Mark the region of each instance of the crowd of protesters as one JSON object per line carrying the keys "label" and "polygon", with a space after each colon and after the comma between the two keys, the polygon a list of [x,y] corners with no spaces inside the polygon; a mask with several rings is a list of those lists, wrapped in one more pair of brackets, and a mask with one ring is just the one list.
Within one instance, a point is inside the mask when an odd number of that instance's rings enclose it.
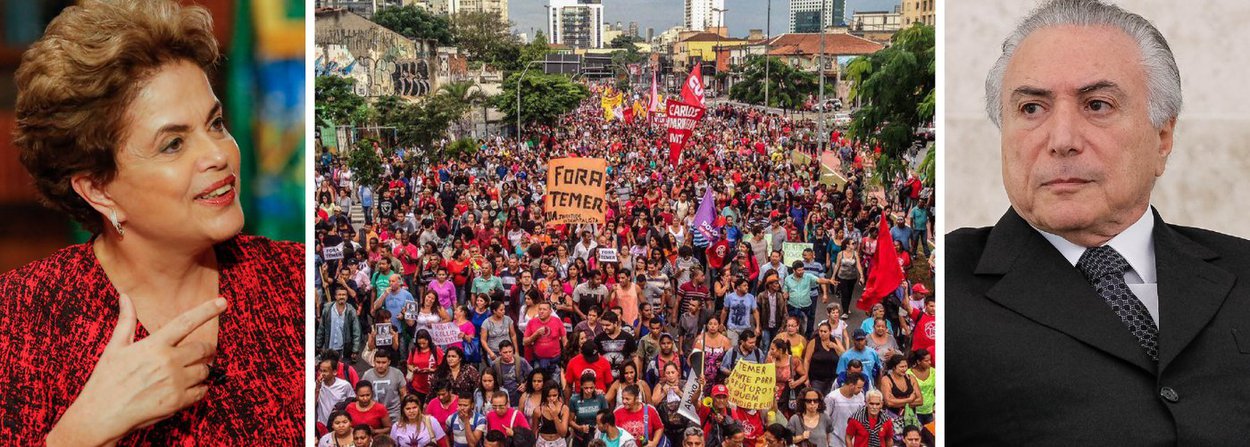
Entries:
{"label": "crowd of protesters", "polygon": [[[932,256],[932,193],[913,175],[874,189],[866,178],[876,154],[872,147],[832,136],[839,181],[822,181],[819,159],[803,164],[790,151],[815,145],[814,124],[731,105],[710,106],[675,167],[668,163],[665,127],[639,116],[633,123],[605,119],[596,96],[554,123],[526,127],[526,143],[498,137],[479,140],[476,154],[434,163],[414,149],[375,147],[383,162],[379,178],[360,178],[339,155],[324,150],[316,162],[317,430],[321,446],[633,446],[918,445],[930,438],[934,409],[934,298],[923,283],[906,281],[867,312],[862,326],[849,327],[858,297],[880,240],[893,244],[904,267]],[[608,161],[605,225],[548,225],[542,207],[549,158],[594,157]],[[731,406],[726,380],[737,361],[776,364],[777,388],[774,408],[762,412]],[[690,225],[708,188],[713,191],[716,220],[711,238]],[[692,374],[698,383],[697,415],[680,414],[682,389]],[[782,261],[785,242],[809,243],[800,260]],[[435,341],[435,327],[458,327],[457,339]],[[687,355],[696,349],[703,353],[701,369],[693,371]],[[891,222],[889,234],[877,234],[883,212]]]}

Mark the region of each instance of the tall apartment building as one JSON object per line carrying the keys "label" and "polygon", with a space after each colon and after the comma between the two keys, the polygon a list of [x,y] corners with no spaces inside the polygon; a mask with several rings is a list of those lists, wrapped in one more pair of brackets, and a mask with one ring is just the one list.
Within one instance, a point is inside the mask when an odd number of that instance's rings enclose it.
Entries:
{"label": "tall apartment building", "polygon": [[935,15],[935,6],[936,0],[904,0],[902,6],[903,13],[902,14],[903,26],[905,27],[917,22],[930,26],[934,26],[936,22]]}
{"label": "tall apartment building", "polygon": [[414,6],[430,13],[442,15],[449,15],[454,14],[459,11],[461,0],[400,0],[401,6]]}
{"label": "tall apartment building", "polygon": [[628,27],[628,35],[632,37],[639,37],[639,26],[637,22],[631,21]]}
{"label": "tall apartment building", "polygon": [[459,11],[483,12],[499,14],[503,21],[508,21],[508,0],[459,0]]}
{"label": "tall apartment building", "polygon": [[685,28],[692,31],[705,31],[709,28],[724,27],[724,20],[725,0],[685,0],[684,23]]}
{"label": "tall apartment building", "polygon": [[547,9],[548,35],[551,43],[561,44],[574,48],[604,48],[604,28],[602,0],[550,0]]}
{"label": "tall apartment building", "polygon": [[[845,0],[790,0],[789,33],[819,33],[822,27],[839,26],[846,26],[845,11]],[[823,18],[821,16],[823,2]]]}

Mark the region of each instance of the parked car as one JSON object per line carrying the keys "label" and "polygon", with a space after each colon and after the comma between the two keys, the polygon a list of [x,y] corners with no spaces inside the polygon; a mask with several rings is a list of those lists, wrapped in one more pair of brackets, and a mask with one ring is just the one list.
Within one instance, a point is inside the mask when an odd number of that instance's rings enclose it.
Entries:
{"label": "parked car", "polygon": [[850,113],[838,113],[834,116],[833,121],[834,125],[841,126],[846,126],[850,124],[852,120]]}
{"label": "parked car", "polygon": [[927,141],[931,141],[935,140],[935,134],[936,130],[933,123],[931,122],[924,126],[918,127],[914,130],[914,135],[919,138]]}

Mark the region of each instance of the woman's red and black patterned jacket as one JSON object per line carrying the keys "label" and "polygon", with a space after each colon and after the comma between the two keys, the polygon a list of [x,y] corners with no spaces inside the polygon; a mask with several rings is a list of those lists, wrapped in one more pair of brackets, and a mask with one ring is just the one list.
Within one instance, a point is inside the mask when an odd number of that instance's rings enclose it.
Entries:
{"label": "woman's red and black patterned jacket", "polygon": [[[118,445],[302,445],[304,436],[304,244],[240,235],[214,247],[219,267],[219,292],[231,305],[219,320],[217,373],[205,399],[152,426],[134,431],[121,439]],[[81,391],[105,347],[119,317],[118,292],[108,280],[89,243],[67,247],[46,258],[0,276],[0,445],[41,444],[45,436]],[[141,324],[136,331],[136,340],[148,336]]]}

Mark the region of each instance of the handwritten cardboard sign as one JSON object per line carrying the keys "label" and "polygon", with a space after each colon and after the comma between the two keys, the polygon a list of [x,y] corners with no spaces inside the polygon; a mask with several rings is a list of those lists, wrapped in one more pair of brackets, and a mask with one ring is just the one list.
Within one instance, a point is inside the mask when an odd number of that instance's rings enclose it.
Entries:
{"label": "handwritten cardboard sign", "polygon": [[547,193],[544,199],[544,211],[548,225],[569,224],[604,224],[606,207],[606,160],[597,158],[559,158],[550,161],[547,172]]}

